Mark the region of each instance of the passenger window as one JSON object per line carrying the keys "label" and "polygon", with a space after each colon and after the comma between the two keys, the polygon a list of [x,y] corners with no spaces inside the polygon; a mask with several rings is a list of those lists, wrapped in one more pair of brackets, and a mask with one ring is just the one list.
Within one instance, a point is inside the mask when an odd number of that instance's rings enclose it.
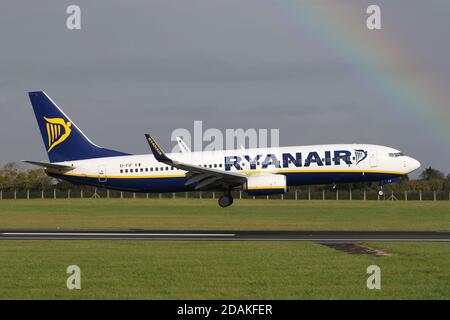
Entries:
{"label": "passenger window", "polygon": [[121,168],[120,173],[123,173],[123,169],[122,170]]}

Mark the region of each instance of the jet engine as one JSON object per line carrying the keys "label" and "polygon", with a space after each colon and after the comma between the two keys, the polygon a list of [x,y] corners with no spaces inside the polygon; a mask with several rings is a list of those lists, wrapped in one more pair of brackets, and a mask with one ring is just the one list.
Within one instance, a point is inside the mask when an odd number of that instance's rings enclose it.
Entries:
{"label": "jet engine", "polygon": [[249,195],[253,196],[260,195],[284,194],[287,190],[286,176],[282,175],[274,174],[261,174],[259,175],[253,175],[248,177],[247,181],[244,185],[244,189]]}

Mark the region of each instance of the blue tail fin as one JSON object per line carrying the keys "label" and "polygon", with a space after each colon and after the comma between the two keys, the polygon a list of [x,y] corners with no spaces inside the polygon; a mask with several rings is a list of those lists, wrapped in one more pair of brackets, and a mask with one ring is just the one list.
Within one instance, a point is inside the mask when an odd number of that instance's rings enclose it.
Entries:
{"label": "blue tail fin", "polygon": [[110,157],[128,155],[125,153],[99,147],[90,141],[75,124],[74,122],[67,117],[61,109],[41,90],[36,92],[29,92],[29,96],[32,104],[39,127],[50,162],[57,162],[106,157]]}

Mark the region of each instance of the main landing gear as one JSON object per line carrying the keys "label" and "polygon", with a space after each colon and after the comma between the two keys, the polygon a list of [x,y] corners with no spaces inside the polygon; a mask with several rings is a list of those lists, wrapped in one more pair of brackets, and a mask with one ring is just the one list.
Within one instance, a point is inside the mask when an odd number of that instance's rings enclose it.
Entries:
{"label": "main landing gear", "polygon": [[233,198],[229,192],[225,192],[224,195],[219,198],[218,203],[220,207],[224,208],[229,206],[233,204]]}

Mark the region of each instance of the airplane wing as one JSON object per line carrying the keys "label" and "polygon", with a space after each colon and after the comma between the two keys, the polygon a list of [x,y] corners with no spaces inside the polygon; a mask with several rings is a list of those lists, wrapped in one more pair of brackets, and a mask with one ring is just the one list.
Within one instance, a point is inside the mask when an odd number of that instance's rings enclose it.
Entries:
{"label": "airplane wing", "polygon": [[233,187],[241,185],[247,181],[247,176],[243,174],[238,173],[224,172],[224,171],[181,162],[176,161],[169,158],[165,154],[150,135],[146,134],[146,138],[149,144],[151,150],[156,159],[161,162],[179,169],[187,171],[190,178],[185,184],[188,185],[198,183],[194,189],[212,189],[219,186],[224,187]]}
{"label": "airplane wing", "polygon": [[49,163],[34,161],[26,160],[22,160],[22,162],[28,163],[37,166],[42,167],[46,169],[60,170],[65,171],[69,171],[75,169],[75,167],[63,165]]}

